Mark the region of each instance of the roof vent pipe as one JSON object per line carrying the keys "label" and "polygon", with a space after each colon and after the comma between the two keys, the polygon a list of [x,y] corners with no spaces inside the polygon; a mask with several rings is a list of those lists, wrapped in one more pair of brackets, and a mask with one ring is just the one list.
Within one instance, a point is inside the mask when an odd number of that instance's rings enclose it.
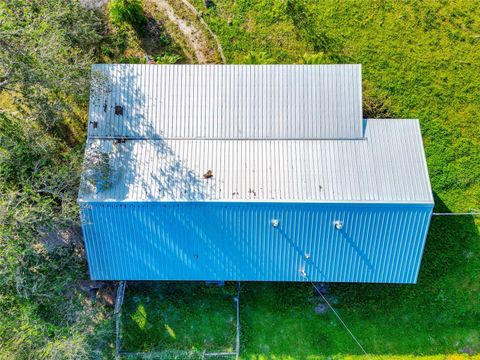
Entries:
{"label": "roof vent pipe", "polygon": [[337,230],[342,230],[343,228],[343,221],[337,220],[335,222],[334,220],[334,225]]}

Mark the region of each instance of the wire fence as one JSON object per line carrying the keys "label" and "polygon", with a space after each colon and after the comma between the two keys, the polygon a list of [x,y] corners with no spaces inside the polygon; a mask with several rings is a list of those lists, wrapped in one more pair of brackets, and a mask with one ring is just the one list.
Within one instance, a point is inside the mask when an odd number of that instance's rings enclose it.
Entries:
{"label": "wire fence", "polygon": [[[121,330],[122,306],[124,301],[126,281],[121,281],[118,287],[114,312],[116,332],[115,348],[116,358],[119,359],[122,357],[126,358],[157,359],[183,359],[187,360],[216,358],[214,359],[232,359],[233,357],[238,360],[241,346],[240,337],[240,282],[237,282],[236,289],[236,294],[233,299],[235,305],[236,323],[235,352],[230,352],[220,351],[216,352],[171,350],[167,349],[157,351],[141,352],[134,352],[122,351]],[[367,358],[371,358],[359,340],[345,322],[340,315],[334,308],[320,289],[316,286],[314,282],[309,279],[307,274],[303,270],[302,275],[313,287],[318,294],[331,310],[362,352]]]}
{"label": "wire fence", "polygon": [[431,214],[434,216],[476,216],[480,215],[480,212],[472,212],[454,213],[439,213],[435,212]]}
{"label": "wire fence", "polygon": [[120,281],[117,291],[114,314],[115,320],[115,330],[116,334],[115,343],[115,356],[118,360],[123,357],[128,358],[155,359],[183,359],[187,360],[216,358],[214,359],[229,359],[234,358],[238,360],[240,349],[240,282],[237,282],[236,289],[236,293],[233,299],[235,305],[236,323],[235,352],[216,351],[212,352],[202,351],[170,350],[151,351],[145,352],[130,352],[122,350],[122,333],[121,329],[122,307],[125,295],[126,281]]}

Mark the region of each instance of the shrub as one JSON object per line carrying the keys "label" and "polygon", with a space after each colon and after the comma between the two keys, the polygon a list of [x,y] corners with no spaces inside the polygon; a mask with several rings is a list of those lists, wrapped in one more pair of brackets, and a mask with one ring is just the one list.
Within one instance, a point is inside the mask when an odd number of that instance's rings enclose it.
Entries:
{"label": "shrub", "polygon": [[244,63],[247,64],[273,64],[277,62],[272,58],[265,52],[257,52],[259,53],[254,52],[250,52],[249,54],[244,57]]}
{"label": "shrub", "polygon": [[121,25],[124,23],[128,23],[133,26],[137,27],[146,25],[147,21],[143,11],[142,5],[140,0],[112,0],[110,7],[110,18],[111,22],[117,25]]}
{"label": "shrub", "polygon": [[180,56],[175,54],[170,54],[168,53],[161,56],[157,56],[155,59],[156,63],[161,64],[174,64],[178,62],[181,58]]}
{"label": "shrub", "polygon": [[373,97],[368,94],[364,94],[363,103],[363,117],[366,119],[385,119],[392,118],[392,115],[389,110],[388,105],[388,99],[384,98],[379,98]]}
{"label": "shrub", "polygon": [[301,62],[305,64],[326,64],[330,63],[330,62],[322,51],[318,53],[311,54],[305,53],[302,57]]}

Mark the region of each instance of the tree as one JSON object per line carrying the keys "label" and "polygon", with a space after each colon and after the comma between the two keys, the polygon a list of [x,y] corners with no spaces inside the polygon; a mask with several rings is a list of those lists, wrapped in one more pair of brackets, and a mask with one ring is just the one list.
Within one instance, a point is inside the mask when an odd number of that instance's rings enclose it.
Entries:
{"label": "tree", "polygon": [[7,92],[12,96],[17,109],[26,116],[33,117],[46,129],[57,128],[67,118],[71,118],[76,104],[86,104],[89,89],[90,65],[93,61],[95,48],[101,39],[100,28],[100,21],[94,12],[83,8],[78,1],[66,0],[8,0],[0,4],[0,93]]}
{"label": "tree", "polygon": [[79,223],[76,199],[82,160],[82,147],[71,137],[73,125],[83,126],[90,86],[91,63],[95,61],[96,49],[102,38],[100,21],[94,12],[83,8],[77,0],[1,0],[0,5],[0,102],[7,105],[0,108],[0,339],[1,357],[22,359],[39,358],[78,359],[91,357],[93,352],[90,347],[95,327],[89,325],[103,312],[102,307],[86,305],[84,296],[74,286],[76,279],[85,276],[83,248],[80,240],[67,246],[49,248],[49,234],[57,234],[59,230],[77,228]]}

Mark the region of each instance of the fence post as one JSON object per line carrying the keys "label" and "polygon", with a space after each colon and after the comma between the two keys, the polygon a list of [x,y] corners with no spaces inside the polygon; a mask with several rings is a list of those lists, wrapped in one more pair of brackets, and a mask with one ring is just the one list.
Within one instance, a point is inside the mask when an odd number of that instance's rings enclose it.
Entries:
{"label": "fence post", "polygon": [[115,348],[115,357],[119,360],[121,353],[121,335],[120,331],[121,313],[121,308],[123,303],[126,284],[126,281],[120,281],[117,291],[114,311],[116,331]]}

